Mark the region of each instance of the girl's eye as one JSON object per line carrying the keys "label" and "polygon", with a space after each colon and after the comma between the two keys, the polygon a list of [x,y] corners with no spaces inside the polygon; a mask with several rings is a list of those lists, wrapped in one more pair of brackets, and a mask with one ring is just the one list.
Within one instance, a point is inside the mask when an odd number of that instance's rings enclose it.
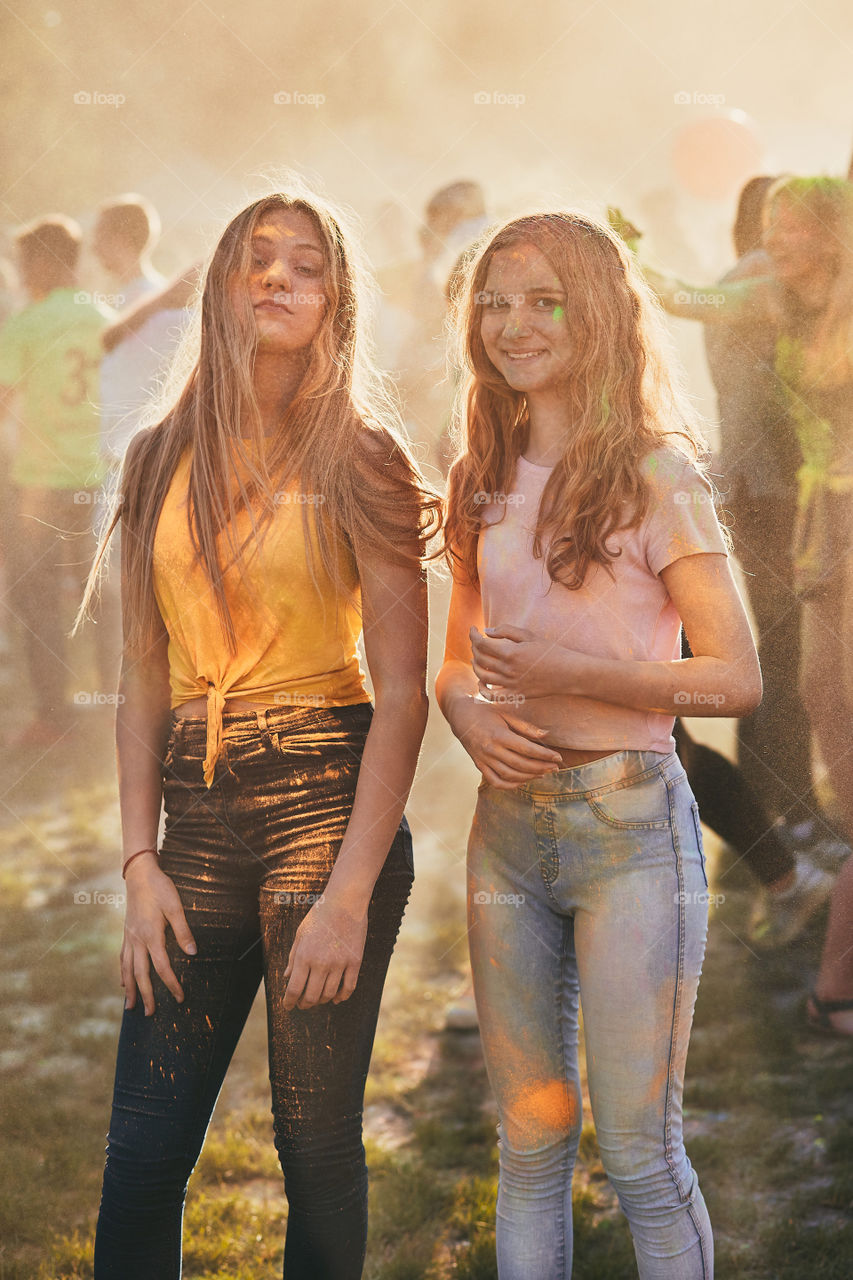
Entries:
{"label": "girl's eye", "polygon": [[322,269],[309,264],[305,264],[298,267],[297,270],[301,273],[310,276],[315,276],[320,275]]}

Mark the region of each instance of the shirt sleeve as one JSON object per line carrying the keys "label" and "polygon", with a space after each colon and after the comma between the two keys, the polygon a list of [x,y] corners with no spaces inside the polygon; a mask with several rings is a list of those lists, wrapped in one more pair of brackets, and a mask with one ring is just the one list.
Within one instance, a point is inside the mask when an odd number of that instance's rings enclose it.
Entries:
{"label": "shirt sleeve", "polygon": [[709,482],[684,455],[671,456],[660,450],[649,458],[650,505],[644,523],[644,540],[647,564],[655,577],[668,565],[683,557],[704,553],[728,554],[728,544],[715,511],[713,490]]}
{"label": "shirt sleeve", "polygon": [[11,316],[0,329],[0,386],[10,387],[15,385],[21,378],[23,371],[21,332],[17,316]]}

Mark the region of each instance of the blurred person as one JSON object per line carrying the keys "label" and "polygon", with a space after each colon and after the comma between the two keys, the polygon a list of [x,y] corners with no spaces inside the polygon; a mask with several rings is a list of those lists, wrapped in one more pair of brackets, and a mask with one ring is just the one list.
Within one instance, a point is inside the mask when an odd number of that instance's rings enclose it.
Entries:
{"label": "blurred person", "polygon": [[[771,429],[753,443],[764,451],[755,468],[764,474],[772,465],[764,455],[769,444],[784,475],[794,469],[797,489],[797,507],[792,534],[792,586],[804,604],[800,686],[809,718],[848,830],[853,829],[853,763],[837,749],[839,724],[832,725],[816,675],[821,645],[808,643],[817,634],[815,608],[827,579],[839,586],[840,557],[847,545],[846,502],[847,472],[853,473],[853,457],[846,456],[853,405],[852,341],[849,332],[853,317],[850,277],[853,272],[853,184],[834,178],[782,178],[769,189],[763,243],[768,268],[764,274],[722,283],[704,291],[644,268],[667,310],[676,315],[702,320],[708,327],[745,326],[751,332],[767,328],[771,334],[773,369],[790,427],[776,418],[776,440]],[[758,556],[765,528],[755,533],[753,554]],[[834,497],[835,519],[826,519]],[[808,794],[801,781],[800,794]]]}
{"label": "blurred person", "polygon": [[[20,397],[10,476],[13,493],[13,531],[10,557],[9,594],[11,609],[26,631],[25,643],[35,714],[13,741],[16,746],[49,746],[67,732],[72,722],[66,687],[69,673],[65,610],[69,576],[77,587],[85,579],[94,542],[93,509],[104,473],[98,445],[97,376],[100,359],[100,335],[113,313],[75,285],[82,231],[74,220],[58,214],[40,219],[19,231],[16,240],[18,272],[28,299],[27,306],[9,318],[0,333],[0,388],[7,408],[16,392]],[[102,694],[112,693],[114,676],[103,628],[95,626],[94,643]]]}
{"label": "blurred person", "polygon": [[[112,530],[121,522],[124,649],[116,730],[127,903],[120,972],[126,993],[94,1261],[95,1280],[171,1280],[181,1272],[181,1223],[185,1193],[225,1074],[262,978],[266,992],[274,1131],[289,1204],[283,1268],[292,1280],[355,1280],[363,1274],[368,1185],[361,1129],[364,1088],[384,979],[413,879],[411,837],[403,814],[426,721],[427,602],[421,555],[440,514],[440,498],[425,487],[401,436],[400,423],[367,359],[357,306],[360,274],[348,232],[324,204],[298,190],[256,200],[231,221],[216,246],[203,285],[199,352],[177,402],[158,423],[135,434],[125,455],[119,494],[78,615],[80,624],[96,590],[99,565]],[[370,702],[356,648],[361,625],[376,701]],[[166,831],[156,846],[161,801]]]}
{"label": "blurred person", "polygon": [[[764,274],[726,281],[704,292],[646,269],[666,308],[674,314],[703,320],[707,326],[742,329],[747,351],[759,352],[753,372],[762,402],[762,348],[775,384],[777,410],[752,443],[761,453],[740,467],[751,474],[746,490],[735,478],[734,499],[747,494],[741,506],[741,552],[757,574],[750,588],[769,627],[782,620],[781,643],[772,647],[771,679],[790,715],[787,719],[771,711],[779,736],[796,726],[796,709],[791,707],[791,648],[797,645],[788,625],[800,602],[802,609],[798,687],[834,796],[841,812],[848,847],[853,833],[853,761],[845,744],[853,724],[853,691],[837,698],[835,674],[844,670],[841,614],[851,525],[849,492],[853,487],[853,460],[846,445],[853,420],[853,186],[843,178],[783,178],[774,182],[767,192],[762,247],[766,254]],[[785,927],[786,901],[765,895],[757,905],[751,933],[757,941]],[[828,887],[800,855],[795,879],[782,891],[827,896]],[[754,496],[766,481],[784,491],[794,479],[795,500],[762,502]],[[747,393],[729,421],[767,420]],[[799,784],[789,775],[785,789],[804,799],[808,813],[811,769]],[[803,822],[806,842],[827,829],[819,811]],[[767,559],[778,575],[775,583],[767,581]],[[729,453],[737,460],[739,447],[730,441]],[[786,536],[791,539],[788,565],[784,551]]]}
{"label": "blurred person", "polygon": [[123,286],[122,305],[130,306],[147,292],[163,285],[164,278],[153,265],[151,255],[160,237],[162,225],[157,210],[147,198],[137,193],[126,193],[102,202],[98,209],[92,235],[92,249],[95,256],[112,278]]}
{"label": "blurred person", "polygon": [[[796,857],[783,835],[782,827],[770,817],[759,794],[753,789],[745,772],[716,750],[693,739],[683,719],[676,718],[673,733],[676,748],[705,823],[740,856],[762,887],[750,924],[751,941],[767,949],[788,944],[801,934],[812,915],[825,901],[831,889],[832,879],[813,867],[808,857]],[[761,201],[769,179],[757,179],[747,185],[742,196],[734,231],[736,250],[745,255],[761,232],[760,219],[756,229],[755,218],[760,217]],[[636,254],[643,233],[615,207],[608,207],[608,223]],[[681,658],[693,657],[688,641],[682,632]]]}
{"label": "blurred person", "polygon": [[[137,428],[140,412],[157,389],[168,359],[176,350],[188,314],[183,307],[160,308],[104,356],[101,368],[101,405],[102,447],[106,458],[112,466],[120,462],[127,444]],[[92,245],[95,256],[118,286],[121,312],[129,310],[142,300],[164,292],[165,278],[152,266],[151,253],[160,235],[160,219],[154,206],[141,195],[127,194],[101,205],[93,233]]]}
{"label": "blurred person", "polygon": [[[781,178],[769,189],[763,243],[771,263],[771,275],[720,286],[720,298],[711,313],[694,301],[686,314],[720,323],[731,317],[774,327],[775,366],[796,431],[801,462],[797,474],[797,508],[793,540],[794,583],[804,605],[799,686],[834,797],[841,810],[848,847],[853,841],[853,756],[849,750],[853,725],[853,664],[846,638],[853,615],[853,184],[844,179],[822,176]],[[846,863],[833,893],[819,984],[825,996],[829,971],[837,985],[839,959],[853,946],[853,920]],[[681,313],[671,282],[657,279],[656,285],[668,309]]]}
{"label": "blurred person", "polygon": [[[604,224],[579,214],[557,213],[521,217],[500,228],[472,263],[462,309],[461,333],[469,375],[460,393],[464,448],[449,474],[446,538],[454,577],[445,660],[436,685],[441,709],[482,775],[468,849],[469,935],[476,997],[486,1062],[499,1111],[498,1275],[505,1280],[571,1273],[571,1180],[582,1125],[577,1013],[582,1006],[590,1096],[602,1161],[630,1224],[641,1280],[706,1280],[713,1272],[713,1238],[704,1200],[682,1142],[681,1102],[689,1033],[706,939],[708,892],[698,809],[672,743],[673,718],[688,704],[700,716],[750,711],[761,696],[760,671],[745,613],[728,566],[726,541],[697,461],[702,444],[694,411],[679,386],[649,291],[621,239]],[[678,654],[682,619],[695,656],[683,662]]]}
{"label": "blurred person", "polygon": [[159,288],[149,293],[133,304],[126,307],[121,315],[112,322],[104,332],[102,340],[104,351],[109,354],[132,336],[144,332],[150,321],[155,320],[162,326],[164,315],[172,333],[175,327],[169,319],[169,313],[175,312],[183,320],[182,313],[196,301],[199,284],[199,276],[204,264],[196,262]]}
{"label": "blurred person", "polygon": [[807,1018],[813,1029],[840,1037],[853,1037],[853,946],[850,941],[853,934],[853,859],[849,858],[840,871],[833,891],[827,928],[818,976],[807,1000]]}
{"label": "blurred person", "polygon": [[[705,324],[706,357],[717,394],[721,437],[720,464],[728,488],[726,503],[733,516],[732,538],[758,633],[758,648],[765,694],[757,711],[738,721],[738,761],[748,788],[764,798],[775,815],[784,815],[784,828],[772,828],[749,844],[760,856],[753,868],[764,886],[751,913],[750,938],[760,948],[779,946],[792,941],[830,894],[832,881],[807,854],[827,848],[826,827],[812,783],[811,730],[798,686],[802,605],[795,587],[792,543],[798,500],[797,472],[800,458],[795,431],[775,370],[776,326],[769,321],[744,324]],[[763,175],[748,181],[741,193],[732,234],[738,264],[722,278],[722,283],[772,276],[774,264],[762,242],[765,200],[777,179]],[[726,786],[727,797],[738,794]],[[751,835],[755,822],[745,824]]]}
{"label": "blurred person", "polygon": [[[753,789],[762,794],[773,813],[783,816],[794,841],[802,844],[820,834],[820,807],[812,786],[810,726],[798,689],[802,605],[795,589],[792,543],[797,508],[799,452],[794,426],[775,371],[777,327],[767,316],[764,322],[705,324],[705,341],[708,364],[717,393],[721,437],[720,464],[728,488],[726,503],[733,516],[732,536],[756,625],[765,692],[760,708],[738,723],[738,761]],[[733,234],[738,262],[720,283],[772,276],[773,262],[762,244],[764,200],[775,179],[761,176],[746,184],[740,198]]]}
{"label": "blurred person", "polygon": [[[161,308],[103,356],[100,374],[101,450],[110,470],[107,492],[114,486],[125,449],[135,433],[151,399],[156,396],[190,314],[183,308]],[[161,233],[160,217],[151,202],[141,195],[129,193],[105,202],[99,208],[92,236],[93,253],[120,290],[116,302],[123,314],[142,300],[162,293],[167,281],[152,265],[151,254]],[[100,625],[113,651],[117,679],[121,648],[119,572],[115,569],[102,577]],[[111,559],[115,565],[121,556],[118,536],[114,541]]]}
{"label": "blurred person", "polygon": [[420,230],[421,262],[413,280],[411,295],[403,303],[412,320],[412,326],[400,352],[398,366],[394,371],[398,376],[408,429],[413,440],[426,446],[428,463],[445,476],[449,465],[447,429],[453,390],[446,373],[446,284],[461,253],[474,241],[487,225],[485,198],[480,183],[464,179],[441,188],[427,201],[424,223]]}

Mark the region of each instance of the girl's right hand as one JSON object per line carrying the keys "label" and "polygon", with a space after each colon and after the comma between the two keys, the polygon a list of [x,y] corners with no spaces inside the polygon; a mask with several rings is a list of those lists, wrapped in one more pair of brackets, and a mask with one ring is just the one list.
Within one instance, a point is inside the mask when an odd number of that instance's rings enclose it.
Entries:
{"label": "girl's right hand", "polygon": [[127,869],[127,901],[123,939],[120,958],[121,982],[126,994],[125,1009],[133,1009],[138,991],[142,998],[146,1017],[155,1009],[149,961],[178,1002],[184,1002],[184,993],[169,961],[165,943],[166,922],[170,925],[178,943],[187,955],[196,955],[197,948],[189,928],[176,886],[169,876],[162,872],[155,858],[142,857]]}
{"label": "girl's right hand", "polygon": [[540,742],[547,731],[531,724],[520,717],[477,698],[461,696],[453,707],[450,718],[452,730],[472,759],[487,783],[499,789],[513,789],[531,779],[551,772],[562,765],[560,753]]}

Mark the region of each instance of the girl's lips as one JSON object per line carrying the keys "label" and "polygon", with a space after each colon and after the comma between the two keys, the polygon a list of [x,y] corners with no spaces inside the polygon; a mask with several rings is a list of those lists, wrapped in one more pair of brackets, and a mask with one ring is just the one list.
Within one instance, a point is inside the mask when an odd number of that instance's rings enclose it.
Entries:
{"label": "girl's lips", "polygon": [[529,361],[546,353],[543,349],[524,352],[515,352],[505,351],[504,354],[508,359],[519,362]]}

